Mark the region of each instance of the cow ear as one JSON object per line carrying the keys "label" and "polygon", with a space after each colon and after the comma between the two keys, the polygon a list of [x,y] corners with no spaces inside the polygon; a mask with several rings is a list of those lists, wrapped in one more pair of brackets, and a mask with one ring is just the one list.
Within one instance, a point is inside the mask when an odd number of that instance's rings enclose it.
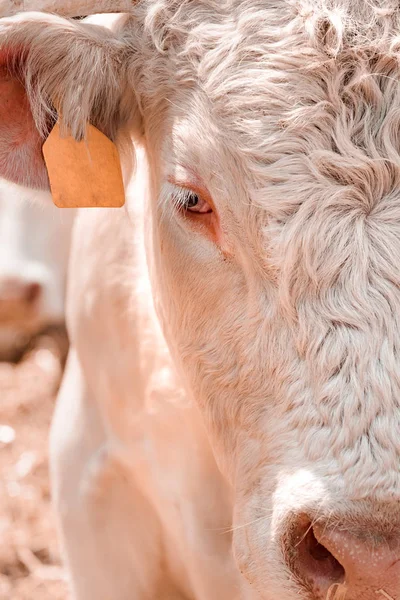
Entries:
{"label": "cow ear", "polygon": [[15,71],[13,72],[3,62],[0,66],[0,176],[13,182],[45,190],[48,186],[48,178],[41,151],[42,138],[36,127],[25,90]]}
{"label": "cow ear", "polygon": [[42,152],[42,147],[57,118],[57,109],[61,113],[62,133],[69,134],[79,141],[85,137],[87,124],[91,123],[117,144],[123,155],[128,146],[131,150],[131,136],[140,125],[135,96],[128,84],[126,73],[129,60],[129,49],[110,29],[90,23],[74,21],[40,13],[26,13],[9,19],[0,19],[0,176],[17,183],[30,187],[48,189],[49,183]]}

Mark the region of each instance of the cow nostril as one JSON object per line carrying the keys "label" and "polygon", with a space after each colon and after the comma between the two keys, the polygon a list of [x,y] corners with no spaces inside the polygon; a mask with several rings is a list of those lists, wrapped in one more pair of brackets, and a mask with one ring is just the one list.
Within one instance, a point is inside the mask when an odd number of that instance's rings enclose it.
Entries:
{"label": "cow nostril", "polygon": [[324,568],[325,576],[327,576],[335,582],[339,582],[344,579],[345,572],[343,567],[326,547],[324,546],[316,539],[313,528],[310,528],[305,537],[304,544],[305,542],[305,549],[313,560],[319,563],[324,562]]}
{"label": "cow nostril", "polygon": [[25,303],[31,306],[37,302],[40,296],[42,291],[42,286],[38,283],[31,283],[26,286],[24,297],[25,295]]}
{"label": "cow nostril", "polygon": [[345,569],[329,550],[321,543],[317,539],[310,521],[308,524],[303,523],[297,530],[294,538],[290,541],[294,548],[294,552],[290,552],[290,556],[289,560],[291,569],[295,574],[307,587],[311,587],[317,598],[325,598],[328,590],[334,584],[342,584],[345,579]]}
{"label": "cow nostril", "polygon": [[33,308],[38,302],[43,292],[43,286],[38,280],[27,280],[22,277],[11,276],[0,278],[0,301],[5,304],[11,307],[19,307],[22,309]]}

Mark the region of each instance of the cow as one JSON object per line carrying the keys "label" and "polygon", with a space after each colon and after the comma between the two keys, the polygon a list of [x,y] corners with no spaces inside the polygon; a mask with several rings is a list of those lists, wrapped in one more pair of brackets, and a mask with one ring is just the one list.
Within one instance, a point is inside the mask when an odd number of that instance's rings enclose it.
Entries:
{"label": "cow", "polygon": [[74,214],[73,210],[61,212],[48,201],[48,193],[43,191],[35,191],[0,180],[0,360],[15,359],[20,355],[30,338],[44,329],[62,324],[64,320],[64,308],[67,267]]}
{"label": "cow", "polygon": [[[399,600],[400,587],[400,6],[391,0],[151,0],[104,2],[38,2],[25,5],[59,13],[26,12],[0,20],[0,175],[25,185],[46,190],[49,181],[40,149],[58,117],[62,132],[82,141],[89,122],[118,145],[126,183],[133,172],[124,209],[91,208],[80,210],[75,223],[66,316],[72,345],[51,431],[52,486],[65,558],[75,600]],[[70,19],[112,9],[119,15],[100,24]],[[4,15],[15,4],[5,3]]]}

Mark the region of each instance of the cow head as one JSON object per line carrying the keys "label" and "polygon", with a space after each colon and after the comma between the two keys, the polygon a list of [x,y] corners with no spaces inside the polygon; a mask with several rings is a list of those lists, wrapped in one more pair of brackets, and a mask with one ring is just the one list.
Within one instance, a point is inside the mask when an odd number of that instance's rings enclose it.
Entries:
{"label": "cow head", "polygon": [[89,120],[118,143],[126,157],[127,136],[143,137],[150,165],[152,237],[148,244],[155,298],[171,351],[202,411],[218,463],[235,490],[234,549],[239,568],[263,598],[368,600],[382,591],[389,597],[399,598],[400,452],[400,122],[399,53],[400,9],[391,1],[295,0],[217,0],[142,0],[116,22],[114,30],[35,13],[4,20],[0,29],[3,71],[0,113],[0,174],[39,187],[47,184],[39,147],[55,118],[54,99],[61,105],[64,126],[80,139]]}

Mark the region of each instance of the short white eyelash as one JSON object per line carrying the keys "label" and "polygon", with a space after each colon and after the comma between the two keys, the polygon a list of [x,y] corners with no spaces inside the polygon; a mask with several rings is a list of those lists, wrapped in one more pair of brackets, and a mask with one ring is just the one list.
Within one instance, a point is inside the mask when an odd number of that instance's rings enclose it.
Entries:
{"label": "short white eyelash", "polygon": [[185,188],[181,188],[177,186],[173,186],[175,187],[174,195],[173,193],[172,199],[174,207],[178,209],[184,207],[187,203],[191,195],[195,194],[194,192],[190,190]]}
{"label": "short white eyelash", "polygon": [[160,200],[163,218],[167,216],[171,211],[171,199],[172,201],[172,208],[178,210],[185,206],[189,198],[194,192],[186,188],[183,188],[169,182],[166,182],[162,187],[160,195]]}

